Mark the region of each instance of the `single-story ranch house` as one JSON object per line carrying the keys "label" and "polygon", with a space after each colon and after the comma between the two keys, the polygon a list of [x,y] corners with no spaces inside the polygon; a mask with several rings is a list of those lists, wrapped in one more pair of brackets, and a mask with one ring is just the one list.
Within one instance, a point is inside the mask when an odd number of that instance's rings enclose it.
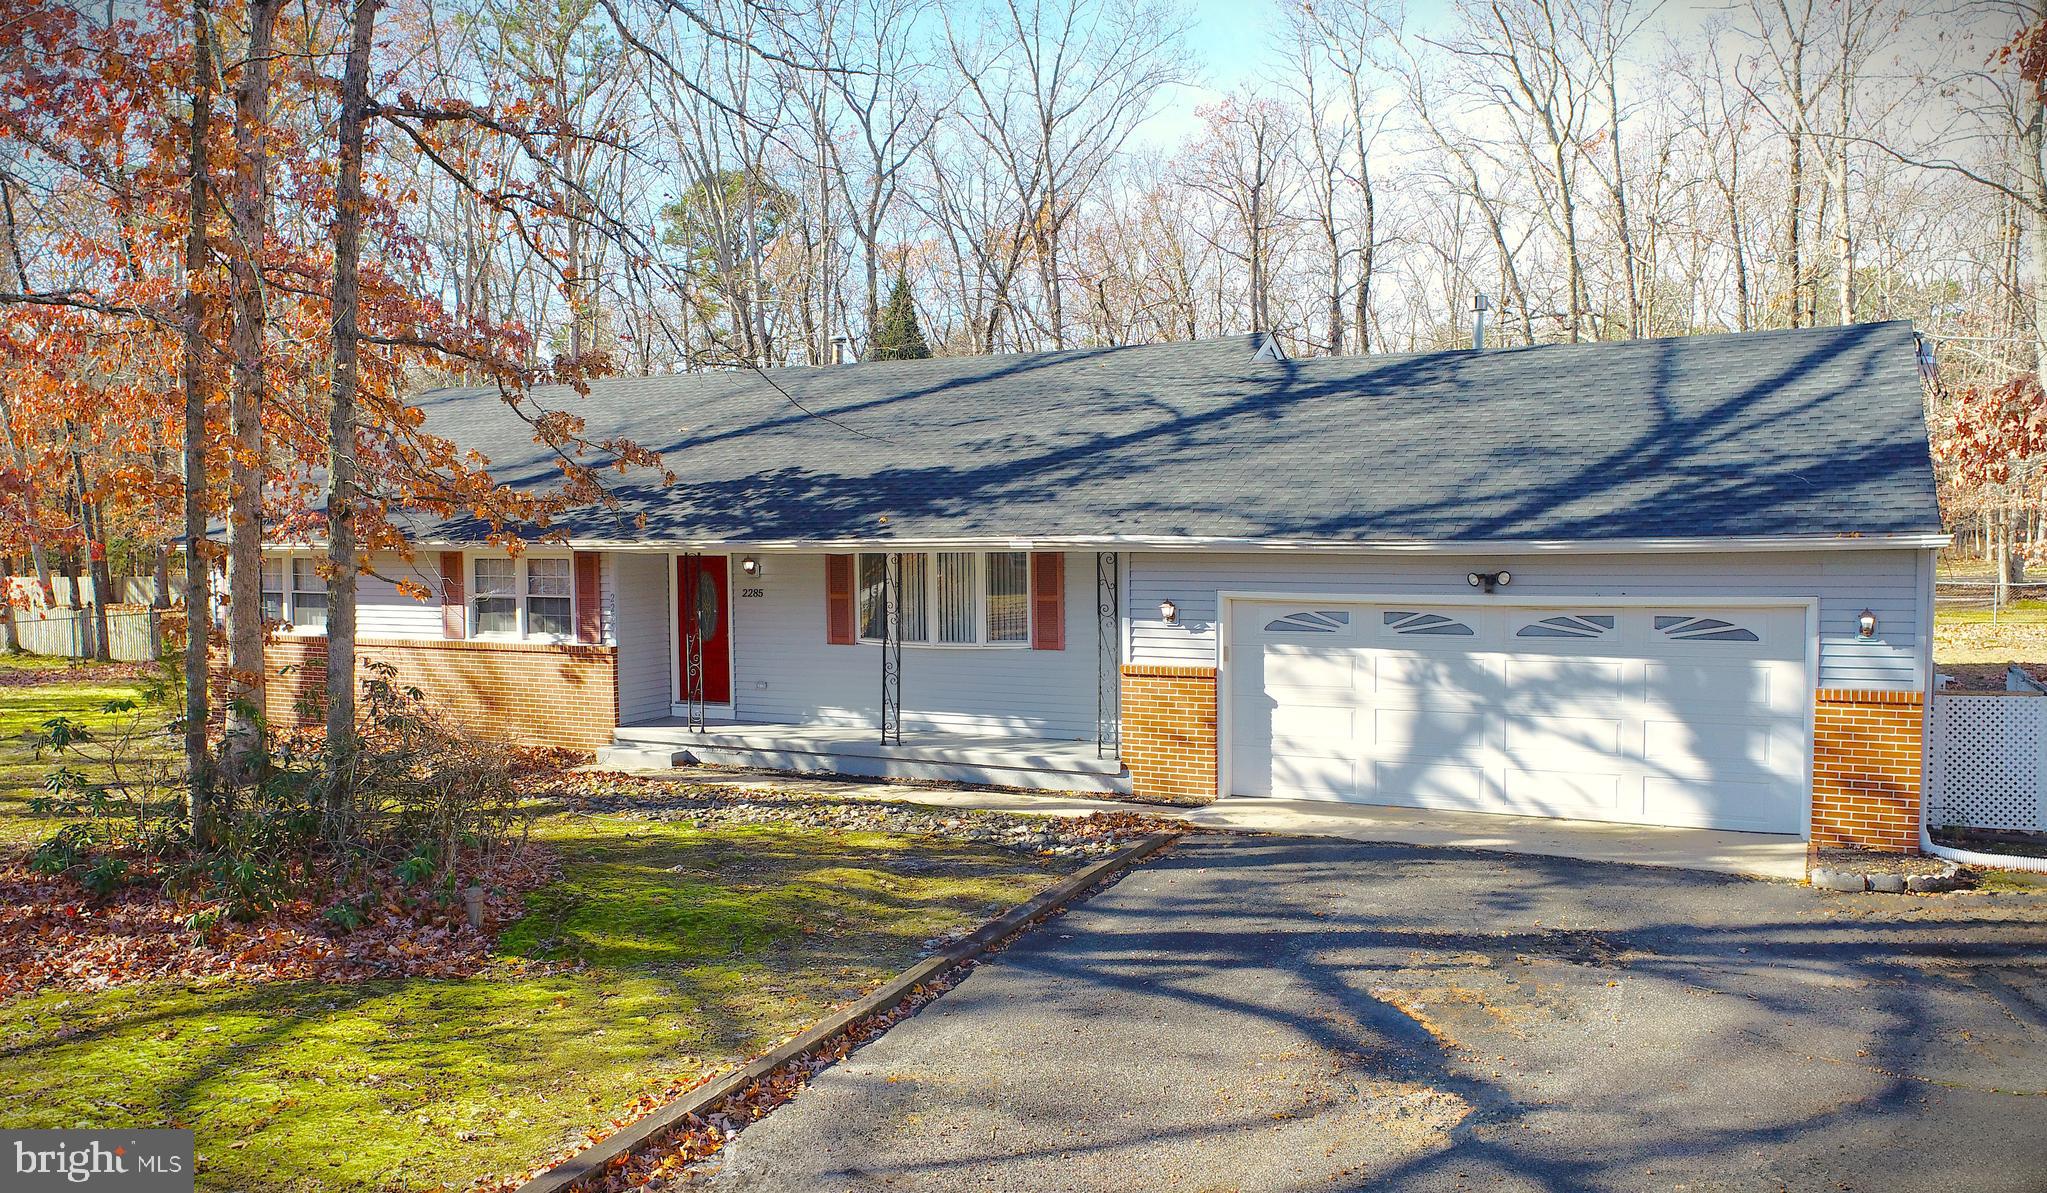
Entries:
{"label": "single-story ranch house", "polygon": [[[585,417],[592,437],[625,436],[660,452],[680,483],[635,473],[615,483],[622,509],[589,509],[565,522],[568,541],[509,556],[461,521],[420,526],[415,559],[379,558],[361,593],[362,656],[390,661],[452,717],[511,739],[590,749],[622,765],[703,761],[1181,797],[1254,795],[1805,835],[1812,842],[1916,850],[1936,550],[1943,545],[1911,326],[1883,325],[1399,356],[1290,360],[1254,339],[601,381],[588,397],[537,395]],[[428,427],[488,456],[504,482],[544,487],[553,466],[491,389],[426,394]],[[279,547],[268,577],[272,609],[290,626],[270,647],[275,667],[319,661],[324,606],[311,555]],[[317,665],[271,682],[270,715],[288,719]],[[420,604],[388,581],[403,573],[427,579],[440,600]]]}

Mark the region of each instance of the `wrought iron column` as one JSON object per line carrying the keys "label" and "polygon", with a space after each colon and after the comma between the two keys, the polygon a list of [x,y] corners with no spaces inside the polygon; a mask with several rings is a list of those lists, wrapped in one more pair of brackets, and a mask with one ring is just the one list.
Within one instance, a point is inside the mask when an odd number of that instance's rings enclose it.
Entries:
{"label": "wrought iron column", "polygon": [[1120,757],[1120,663],[1122,651],[1121,616],[1119,601],[1119,555],[1113,552],[1098,552],[1096,557],[1097,645],[1097,732],[1098,758]]}
{"label": "wrought iron column", "polygon": [[882,691],[881,744],[901,745],[901,656],[900,611],[901,556],[895,552],[883,556],[881,593],[882,635],[881,649]]}
{"label": "wrought iron column", "polygon": [[684,611],[683,624],[682,661],[685,709],[688,728],[698,731],[705,729],[704,673],[701,588],[703,577],[702,556],[691,551],[682,556],[680,600]]}

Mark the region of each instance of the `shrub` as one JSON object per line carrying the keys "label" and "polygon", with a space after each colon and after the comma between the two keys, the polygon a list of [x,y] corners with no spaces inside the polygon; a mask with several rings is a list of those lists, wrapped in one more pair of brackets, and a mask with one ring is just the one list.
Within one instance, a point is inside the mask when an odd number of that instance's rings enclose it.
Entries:
{"label": "shrub", "polygon": [[361,926],[378,904],[360,891],[400,883],[408,899],[454,902],[466,878],[490,871],[506,848],[523,841],[528,817],[513,782],[513,754],[500,743],[478,740],[434,716],[419,690],[397,686],[389,665],[372,663],[363,685],[357,741],[349,743],[345,781],[332,791],[325,780],[329,758],[325,742],[273,744],[258,724],[259,765],[240,767],[242,782],[221,792],[202,840],[194,841],[183,808],[183,774],[170,743],[144,732],[99,733],[61,717],[45,723],[37,744],[60,759],[34,809],[77,818],[38,847],[31,864],[45,873],[64,873],[98,894],[137,881],[159,881],[167,893],[215,903],[217,915],[197,914],[192,926],[203,930],[219,916],[250,920],[293,898],[329,902],[322,918],[342,932]]}

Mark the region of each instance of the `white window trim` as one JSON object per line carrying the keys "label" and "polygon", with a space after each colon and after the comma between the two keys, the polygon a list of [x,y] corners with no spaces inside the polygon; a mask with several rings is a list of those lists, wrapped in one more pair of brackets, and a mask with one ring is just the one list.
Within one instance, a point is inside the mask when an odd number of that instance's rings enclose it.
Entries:
{"label": "white window trim", "polygon": [[[1036,570],[1031,561],[1031,552],[1006,550],[972,550],[955,552],[921,551],[890,552],[858,551],[853,556],[853,594],[856,641],[862,644],[882,644],[885,639],[863,635],[859,632],[864,623],[861,558],[873,555],[924,555],[929,561],[924,568],[926,624],[932,640],[916,641],[905,640],[900,644],[906,649],[976,650],[1003,650],[1030,649],[1034,645],[1035,587]],[[938,568],[936,556],[941,553],[966,553],[973,557],[976,639],[972,642],[936,642],[938,609]],[[1017,553],[1025,555],[1026,595],[1026,632],[1022,639],[1014,641],[990,641],[988,637],[988,613],[989,603],[987,555]]]}
{"label": "white window trim", "polygon": [[[464,621],[471,640],[508,642],[519,641],[557,644],[576,643],[581,614],[572,553],[559,551],[526,551],[515,557],[504,551],[464,552]],[[568,589],[569,613],[567,634],[538,634],[531,632],[528,605],[530,599],[528,562],[533,558],[569,560]],[[516,630],[510,633],[498,632],[484,633],[475,628],[481,623],[475,608],[480,592],[476,580],[476,562],[481,559],[514,559],[512,587]]]}
{"label": "white window trim", "polygon": [[[281,569],[280,616],[273,629],[276,634],[310,637],[326,637],[326,626],[301,626],[296,622],[298,589],[296,583],[295,561],[302,559],[320,560],[321,556],[317,553],[297,552],[267,552],[262,553],[262,564],[266,565],[275,560]],[[217,594],[223,602],[226,596],[224,583]],[[266,594],[271,590],[262,588],[259,577],[259,592]]]}

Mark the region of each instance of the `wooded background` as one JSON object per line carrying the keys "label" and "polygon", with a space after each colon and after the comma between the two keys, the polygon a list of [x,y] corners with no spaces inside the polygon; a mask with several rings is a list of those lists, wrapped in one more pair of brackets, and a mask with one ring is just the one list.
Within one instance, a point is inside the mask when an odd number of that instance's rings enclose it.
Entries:
{"label": "wooded background", "polygon": [[[0,195],[3,199],[0,550],[26,570],[32,548],[64,570],[111,550],[131,573],[158,565],[183,515],[186,397],[201,400],[219,473],[207,488],[208,512],[292,529],[332,450],[330,410],[338,359],[356,359],[364,543],[392,542],[379,520],[390,505],[477,506],[493,517],[546,517],[529,495],[503,494],[452,446],[421,435],[404,399],[436,383],[494,381],[563,453],[562,501],[602,494],[572,401],[546,410],[525,395],[532,384],[605,374],[826,363],[841,336],[859,358],[899,274],[935,353],[1030,351],[1270,331],[1296,356],[1466,347],[1477,294],[1490,296],[1495,345],[1658,336],[1901,318],[1916,321],[1941,363],[1928,399],[1949,517],[1965,536],[2040,545],[2047,257],[2040,1],[1911,5],[1860,0],[1748,0],[1711,6],[1584,0],[1471,0],[1412,8],[1350,0],[1265,5],[1257,43],[1210,62],[1190,50],[1204,14],[1159,0],[400,0],[365,7],[248,0],[130,3],[0,0]],[[359,243],[338,257],[350,41],[366,23]],[[196,98],[208,93],[201,236],[190,236]],[[360,259],[359,302],[335,302],[343,255]],[[360,309],[358,339],[346,354],[337,304]]]}

